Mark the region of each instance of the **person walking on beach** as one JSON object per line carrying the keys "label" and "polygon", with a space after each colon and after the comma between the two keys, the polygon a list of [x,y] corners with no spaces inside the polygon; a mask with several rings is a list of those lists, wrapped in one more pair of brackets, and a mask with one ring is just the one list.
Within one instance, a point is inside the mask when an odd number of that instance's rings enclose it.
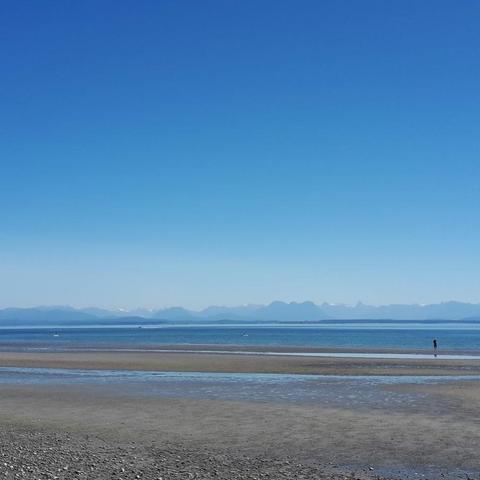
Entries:
{"label": "person walking on beach", "polygon": [[438,343],[436,339],[434,337],[433,342],[433,346],[434,354],[436,357],[437,353]]}

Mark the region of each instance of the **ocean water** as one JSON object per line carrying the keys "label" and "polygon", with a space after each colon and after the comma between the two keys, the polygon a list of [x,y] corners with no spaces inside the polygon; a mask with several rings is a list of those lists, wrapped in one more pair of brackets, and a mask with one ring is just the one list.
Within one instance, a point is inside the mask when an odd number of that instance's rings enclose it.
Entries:
{"label": "ocean water", "polygon": [[158,347],[169,344],[192,345],[236,345],[244,347],[267,346],[335,348],[350,348],[379,349],[387,348],[410,349],[431,349],[433,337],[438,340],[440,351],[453,351],[458,350],[480,352],[480,324],[459,323],[403,324],[399,323],[385,324],[368,322],[361,324],[330,324],[301,326],[285,325],[242,325],[222,326],[216,325],[150,326],[65,328],[0,328],[0,348],[41,348],[46,349],[69,348],[135,348]]}

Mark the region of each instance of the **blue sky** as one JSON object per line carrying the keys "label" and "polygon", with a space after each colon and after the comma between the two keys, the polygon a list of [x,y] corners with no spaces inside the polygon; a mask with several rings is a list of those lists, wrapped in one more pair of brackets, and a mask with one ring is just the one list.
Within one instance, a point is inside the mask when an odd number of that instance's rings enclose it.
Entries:
{"label": "blue sky", "polygon": [[479,3],[471,1],[228,1],[165,1],[1,2],[0,17],[0,306],[51,304],[92,305],[129,308],[180,305],[197,308],[211,304],[265,303],[274,300],[386,303],[434,302],[451,299],[480,302],[480,120]]}

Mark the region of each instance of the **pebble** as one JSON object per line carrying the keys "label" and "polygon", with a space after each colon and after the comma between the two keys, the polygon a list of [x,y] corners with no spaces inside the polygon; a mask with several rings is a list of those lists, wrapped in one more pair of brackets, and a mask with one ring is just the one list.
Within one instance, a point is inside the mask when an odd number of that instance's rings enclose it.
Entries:
{"label": "pebble", "polygon": [[125,444],[117,439],[110,443],[103,438],[79,433],[53,432],[48,430],[18,429],[0,429],[0,477],[5,478],[15,478],[21,480],[88,480],[92,479],[99,480],[194,480],[331,480],[350,479],[367,480],[383,480],[380,476],[371,474],[373,467],[366,467],[361,477],[354,476],[353,472],[341,471],[340,467],[331,461],[324,465],[299,463],[291,458],[273,458],[266,455],[252,456],[234,452],[227,453],[210,451],[202,448],[190,449],[180,445],[173,446],[169,444],[162,449],[160,437],[155,445],[144,445],[140,442]]}

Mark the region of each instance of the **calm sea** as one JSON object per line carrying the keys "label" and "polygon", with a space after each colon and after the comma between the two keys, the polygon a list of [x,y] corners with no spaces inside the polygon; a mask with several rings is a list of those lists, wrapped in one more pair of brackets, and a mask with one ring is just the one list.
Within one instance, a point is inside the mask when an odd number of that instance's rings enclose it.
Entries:
{"label": "calm sea", "polygon": [[473,350],[480,351],[480,324],[463,323],[413,324],[403,325],[399,323],[386,324],[365,323],[305,326],[251,325],[222,326],[214,325],[165,326],[96,327],[74,328],[0,328],[0,348],[28,347],[49,348],[124,347],[137,348],[172,344],[195,345],[203,344],[251,346],[292,346],[338,348],[369,348],[373,349],[390,348],[413,349],[430,349],[433,337],[437,339],[442,350]]}

